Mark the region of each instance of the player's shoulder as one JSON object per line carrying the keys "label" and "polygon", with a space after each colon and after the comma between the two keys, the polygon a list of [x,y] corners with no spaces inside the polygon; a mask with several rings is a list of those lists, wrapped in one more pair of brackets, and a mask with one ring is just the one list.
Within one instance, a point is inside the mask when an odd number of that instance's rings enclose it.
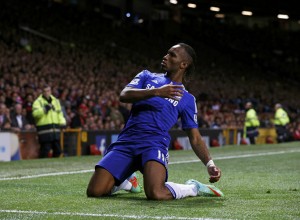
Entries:
{"label": "player's shoulder", "polygon": [[185,87],[184,90],[186,97],[194,101],[196,101],[196,99],[194,95],[189,92]]}
{"label": "player's shoulder", "polygon": [[165,73],[160,73],[152,72],[146,69],[140,72],[140,74],[143,74],[148,75],[152,77],[164,77],[165,75]]}
{"label": "player's shoulder", "polygon": [[194,107],[196,102],[196,98],[184,88],[184,94],[181,101],[182,105],[186,107],[191,106],[189,107]]}

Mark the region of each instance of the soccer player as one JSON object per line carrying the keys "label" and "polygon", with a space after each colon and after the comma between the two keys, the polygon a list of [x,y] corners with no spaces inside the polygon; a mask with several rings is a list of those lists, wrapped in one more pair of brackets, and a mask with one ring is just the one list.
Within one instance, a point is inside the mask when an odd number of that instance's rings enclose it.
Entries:
{"label": "soccer player", "polygon": [[183,85],[184,78],[194,70],[194,64],[196,56],[193,48],[184,43],[180,43],[170,48],[161,63],[162,68],[165,73],[152,73],[147,70],[140,72],[121,92],[119,101],[133,103],[132,109],[128,120],[124,128],[119,135],[117,141],[109,146],[105,155],[97,164],[93,175],[90,180],[87,190],[87,197],[99,197],[109,195],[119,189],[124,189],[127,178],[134,172],[138,170],[143,173],[144,185],[144,189],[147,199],[156,200],[164,200],[179,199],[190,196],[223,196],[223,193],[217,188],[212,185],[206,185],[194,180],[189,180],[184,184],[180,184],[167,181],[168,177],[167,167],[169,158],[168,151],[170,139],[168,132],[177,121],[180,116],[183,128],[187,133],[192,147],[195,153],[206,166],[212,183],[218,181],[221,176],[221,170],[215,165],[199,132],[197,122],[197,110],[194,96],[187,91]]}

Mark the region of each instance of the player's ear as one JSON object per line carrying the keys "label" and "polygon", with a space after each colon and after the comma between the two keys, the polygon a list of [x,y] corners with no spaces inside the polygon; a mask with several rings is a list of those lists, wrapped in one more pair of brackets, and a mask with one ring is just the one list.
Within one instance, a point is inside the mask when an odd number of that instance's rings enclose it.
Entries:
{"label": "player's ear", "polygon": [[188,66],[188,62],[184,61],[182,61],[180,65],[181,70],[182,69],[186,69]]}

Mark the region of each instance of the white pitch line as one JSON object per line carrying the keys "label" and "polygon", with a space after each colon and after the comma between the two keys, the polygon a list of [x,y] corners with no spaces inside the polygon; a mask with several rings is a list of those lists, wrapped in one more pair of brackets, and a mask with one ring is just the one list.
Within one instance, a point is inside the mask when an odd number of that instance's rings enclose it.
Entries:
{"label": "white pitch line", "polygon": [[[11,180],[29,179],[43,177],[54,176],[65,175],[76,174],[92,172],[95,170],[93,169],[89,169],[91,170],[82,170],[76,171],[60,172],[50,173],[33,175],[17,177],[8,177],[0,178],[0,181]],[[220,157],[215,157],[214,160],[237,159],[240,158],[244,158],[261,156],[265,156],[281,154],[290,153],[300,152],[300,148],[298,151],[298,149],[296,150],[278,151],[272,152],[258,153],[252,154],[236,155]],[[184,161],[170,162],[169,165],[176,164],[190,163],[199,162],[199,159],[195,160],[190,160]]]}
{"label": "white pitch line", "polygon": [[52,212],[38,211],[34,211],[14,210],[0,210],[0,213],[7,213],[20,214],[24,214],[49,215],[53,215],[72,216],[79,216],[98,217],[111,217],[123,219],[146,219],[144,218],[151,219],[172,220],[220,220],[222,219],[204,218],[192,218],[186,217],[166,216],[157,216],[137,215],[126,215],[106,214],[99,214],[89,213],[85,213],[57,212]]}
{"label": "white pitch line", "polygon": [[[252,154],[236,155],[220,157],[214,157],[213,160],[220,160],[233,159],[246,158],[250,157],[265,156],[281,154],[289,153],[300,152],[300,148],[299,150],[292,150],[282,151],[270,152],[260,153]],[[199,162],[199,158],[198,160],[194,160],[184,161],[172,162],[168,164],[177,164],[188,163]]]}
{"label": "white pitch line", "polygon": [[0,178],[0,181],[7,180],[11,180],[28,179],[37,178],[41,177],[56,176],[62,175],[77,174],[91,172],[95,170],[92,169],[90,170],[85,170],[75,171],[61,172],[49,173],[33,175],[17,177],[10,177],[4,178]]}

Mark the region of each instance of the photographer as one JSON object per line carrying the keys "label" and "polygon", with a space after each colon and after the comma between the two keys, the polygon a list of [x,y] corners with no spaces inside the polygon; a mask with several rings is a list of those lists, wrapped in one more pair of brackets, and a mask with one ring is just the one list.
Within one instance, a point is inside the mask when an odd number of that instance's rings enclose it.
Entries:
{"label": "photographer", "polygon": [[66,121],[63,114],[59,100],[51,94],[51,87],[48,85],[44,85],[42,94],[34,101],[32,113],[34,118],[38,134],[39,141],[40,145],[40,157],[43,158],[49,157],[52,154],[53,157],[59,157],[61,153],[60,138],[60,130],[61,126],[66,126]]}

